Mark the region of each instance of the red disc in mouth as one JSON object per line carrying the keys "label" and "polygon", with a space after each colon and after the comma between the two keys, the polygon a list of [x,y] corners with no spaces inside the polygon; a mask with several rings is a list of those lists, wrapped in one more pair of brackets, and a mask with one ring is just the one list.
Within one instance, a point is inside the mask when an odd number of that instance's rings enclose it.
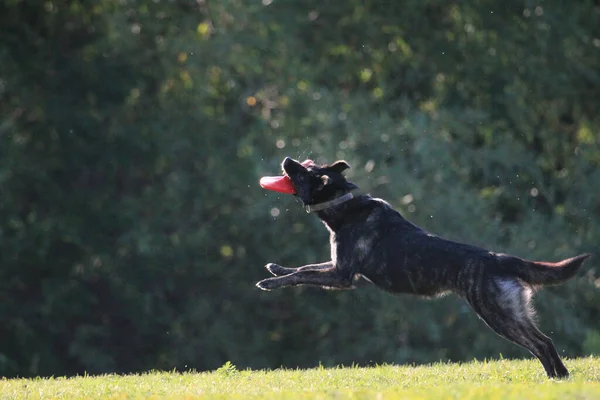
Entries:
{"label": "red disc in mouth", "polygon": [[[269,190],[286,194],[295,194],[296,191],[290,178],[284,175],[285,176],[274,176],[262,177],[259,183],[262,188]],[[315,165],[313,161],[308,159],[300,163],[306,168]]]}
{"label": "red disc in mouth", "polygon": [[267,177],[262,177],[260,180],[260,186],[265,189],[282,193],[287,194],[295,194],[295,189],[290,178],[286,176],[269,176]]}

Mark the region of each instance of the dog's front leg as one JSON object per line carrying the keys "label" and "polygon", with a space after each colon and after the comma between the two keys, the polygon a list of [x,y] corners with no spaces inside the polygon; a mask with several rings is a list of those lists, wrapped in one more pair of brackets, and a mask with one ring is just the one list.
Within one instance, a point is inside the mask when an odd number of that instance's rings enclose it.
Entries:
{"label": "dog's front leg", "polygon": [[301,270],[282,276],[265,279],[257,283],[256,286],[263,290],[272,290],[290,286],[305,285],[311,285],[323,287],[329,289],[348,289],[352,288],[352,276],[347,277],[340,273],[338,269],[334,266],[332,262],[329,262],[329,267],[325,267],[321,264],[322,268],[318,269],[311,269]]}
{"label": "dog's front leg", "polygon": [[275,276],[282,276],[290,274],[296,272],[310,270],[321,270],[333,267],[332,266],[332,261],[327,262],[315,264],[311,264],[304,266],[296,268],[286,268],[273,263],[270,263],[264,266],[269,272]]}

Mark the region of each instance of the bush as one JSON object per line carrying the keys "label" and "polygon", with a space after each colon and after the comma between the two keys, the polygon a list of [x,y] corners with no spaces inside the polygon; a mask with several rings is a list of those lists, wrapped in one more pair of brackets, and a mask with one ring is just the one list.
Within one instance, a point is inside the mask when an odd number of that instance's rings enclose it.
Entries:
{"label": "bush", "polygon": [[[438,234],[530,258],[556,260],[585,251],[596,252],[599,234],[599,77],[598,38],[593,36],[598,8],[592,2],[565,5],[555,0],[538,5],[445,5],[432,1],[402,3],[350,1],[340,4],[300,1],[247,4],[198,1],[168,2],[47,2],[44,7],[12,0],[0,6],[0,53],[0,235],[0,337],[0,374],[14,376],[141,371],[151,369],[215,369],[229,361],[240,368],[464,360],[476,357],[527,356],[523,350],[494,336],[460,300],[425,301],[408,297],[394,298],[369,286],[347,293],[330,293],[308,288],[269,293],[258,292],[253,283],[267,275],[262,267],[267,261],[295,266],[328,258],[327,233],[316,219],[305,214],[293,198],[262,191],[256,183],[261,175],[274,174],[285,155],[325,162],[344,157],[353,166],[348,176],[374,195],[386,198],[411,220]],[[537,302],[542,325],[566,356],[594,352],[592,332],[600,330],[595,261],[567,285],[541,292]],[[293,243],[284,233],[297,235]]]}

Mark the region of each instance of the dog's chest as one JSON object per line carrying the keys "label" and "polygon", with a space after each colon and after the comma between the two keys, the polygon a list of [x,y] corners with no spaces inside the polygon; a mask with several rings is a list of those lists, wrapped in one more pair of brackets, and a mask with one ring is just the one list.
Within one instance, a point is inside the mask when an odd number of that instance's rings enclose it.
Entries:
{"label": "dog's chest", "polygon": [[335,232],[331,231],[330,232],[330,244],[331,258],[333,265],[337,265],[337,247],[336,236]]}
{"label": "dog's chest", "polygon": [[334,232],[330,232],[330,243],[331,259],[334,265],[346,267],[356,263],[362,263],[366,261],[371,253],[374,245],[374,237],[371,235],[367,235],[356,237],[348,237],[344,235],[340,236]]}

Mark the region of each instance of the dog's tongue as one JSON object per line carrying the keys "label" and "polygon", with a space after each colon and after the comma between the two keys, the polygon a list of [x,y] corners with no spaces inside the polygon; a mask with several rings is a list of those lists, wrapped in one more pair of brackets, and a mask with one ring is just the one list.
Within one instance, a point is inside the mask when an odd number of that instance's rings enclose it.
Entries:
{"label": "dog's tongue", "polygon": [[[282,193],[287,194],[295,194],[296,191],[290,178],[284,175],[285,176],[276,176],[262,177],[259,182],[261,187],[265,189]],[[306,160],[301,164],[305,167],[313,165],[315,163],[311,160]]]}

